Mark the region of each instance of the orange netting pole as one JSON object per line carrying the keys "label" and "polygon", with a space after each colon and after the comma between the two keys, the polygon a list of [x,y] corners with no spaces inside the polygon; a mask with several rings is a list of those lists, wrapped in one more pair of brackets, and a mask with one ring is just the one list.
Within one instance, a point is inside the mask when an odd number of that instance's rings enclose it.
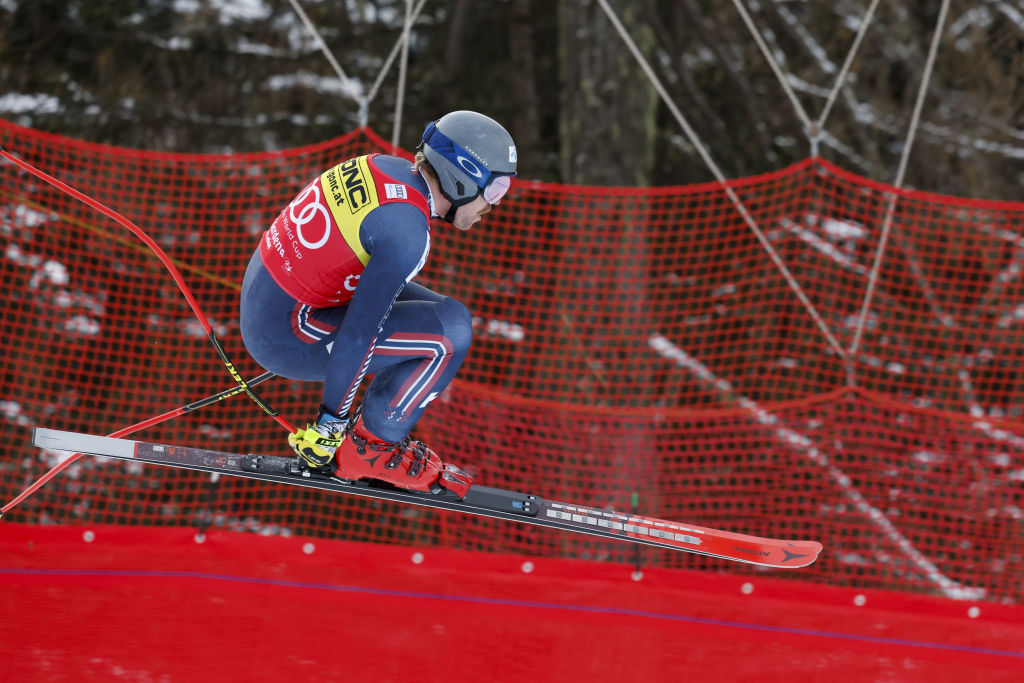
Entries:
{"label": "orange netting pole", "polygon": [[[163,422],[245,391],[241,386],[237,385],[231,388],[205,398],[171,410],[108,434],[109,437],[120,438],[146,428]],[[82,457],[83,453],[75,453],[70,457],[59,463],[23,491],[15,498],[0,509],[1,517],[33,494],[55,476]],[[245,383],[251,387],[277,376],[273,373],[267,372]]]}
{"label": "orange netting pole", "polygon": [[[297,429],[263,400],[251,387],[258,381],[246,381],[238,372],[224,350],[211,325],[180,272],[160,246],[140,228],[120,214],[98,201],[73,188],[13,155],[6,147],[0,145],[0,155],[28,172],[112,219],[133,233],[149,247],[168,270],[215,349],[219,357],[236,382],[235,387],[197,402],[178,408],[117,431],[108,436],[119,437],[178,416],[184,413],[239,393],[245,393],[272,418],[292,433]],[[77,454],[55,467],[11,502],[0,510],[0,516],[26,498],[83,454]],[[274,374],[266,373],[257,379],[260,383]]]}

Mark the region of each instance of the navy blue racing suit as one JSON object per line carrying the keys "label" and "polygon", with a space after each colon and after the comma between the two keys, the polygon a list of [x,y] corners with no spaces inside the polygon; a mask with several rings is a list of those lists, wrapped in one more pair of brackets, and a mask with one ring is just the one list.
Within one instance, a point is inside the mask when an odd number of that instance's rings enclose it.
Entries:
{"label": "navy blue racing suit", "polygon": [[241,331],[244,344],[255,361],[266,369],[286,378],[324,382],[322,406],[337,416],[349,416],[358,387],[365,376],[374,375],[362,406],[365,424],[377,437],[394,442],[406,437],[428,405],[453,380],[472,342],[472,318],[463,304],[411,281],[426,261],[430,246],[428,186],[407,160],[396,157],[373,155],[342,163],[313,182],[285,209],[263,237],[246,270],[241,293]]}

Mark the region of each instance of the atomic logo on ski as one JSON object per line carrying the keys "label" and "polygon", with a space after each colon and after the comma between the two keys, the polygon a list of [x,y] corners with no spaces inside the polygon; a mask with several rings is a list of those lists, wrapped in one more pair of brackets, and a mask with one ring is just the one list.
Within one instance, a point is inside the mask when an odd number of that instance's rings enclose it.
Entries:
{"label": "atomic logo on ski", "polygon": [[795,559],[803,558],[809,556],[806,554],[798,554],[790,552],[784,548],[782,549],[786,556],[783,562],[788,562]]}

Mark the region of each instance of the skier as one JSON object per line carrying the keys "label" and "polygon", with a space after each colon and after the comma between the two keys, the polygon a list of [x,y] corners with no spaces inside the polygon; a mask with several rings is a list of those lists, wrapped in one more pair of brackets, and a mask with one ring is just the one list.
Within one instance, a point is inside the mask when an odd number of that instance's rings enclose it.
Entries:
{"label": "skier", "polygon": [[[411,281],[426,263],[430,245],[430,218],[439,217],[463,231],[470,229],[504,197],[516,172],[517,152],[511,135],[493,119],[472,111],[454,111],[427,125],[413,163],[398,157],[373,154],[346,160],[323,173],[300,192],[263,235],[248,265],[241,292],[241,334],[249,354],[264,368],[287,378],[324,382],[320,411],[315,421],[287,438],[305,468],[346,479],[374,478],[405,489],[438,493],[442,486],[464,497],[471,484],[471,476],[442,460],[422,442],[409,440],[408,435],[430,402],[450,383],[465,357],[472,339],[471,315],[463,304]],[[352,408],[359,384],[367,374],[375,375],[358,410]]]}

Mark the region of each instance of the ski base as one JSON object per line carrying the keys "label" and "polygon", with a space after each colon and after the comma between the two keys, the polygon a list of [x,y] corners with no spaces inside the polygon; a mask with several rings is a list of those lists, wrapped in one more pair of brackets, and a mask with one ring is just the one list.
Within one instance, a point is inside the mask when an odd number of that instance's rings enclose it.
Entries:
{"label": "ski base", "polygon": [[152,443],[40,428],[34,428],[33,443],[37,447],[60,451],[77,452],[286,484],[525,523],[610,539],[653,546],[766,567],[795,568],[808,566],[816,560],[823,547],[818,542],[763,538],[632,514],[545,499],[531,494],[477,485],[473,485],[463,499],[448,491],[436,494],[405,490],[374,480],[347,480],[315,473],[298,466],[296,458],[251,454],[246,455],[188,447]]}

